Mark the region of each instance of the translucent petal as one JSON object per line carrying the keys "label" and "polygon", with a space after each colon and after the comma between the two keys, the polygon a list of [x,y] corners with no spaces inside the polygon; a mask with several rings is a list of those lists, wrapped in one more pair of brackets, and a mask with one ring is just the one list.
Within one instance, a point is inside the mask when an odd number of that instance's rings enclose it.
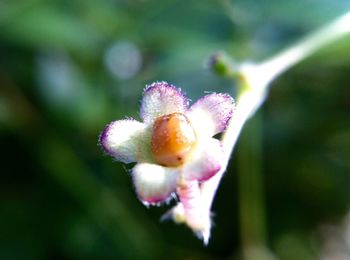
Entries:
{"label": "translucent petal", "polygon": [[175,168],[169,168],[154,164],[144,163],[140,163],[135,166],[132,171],[132,175],[135,188],[138,196],[141,201],[145,204],[155,204],[160,203],[167,200],[176,189],[178,172]]}
{"label": "translucent petal", "polygon": [[224,153],[221,144],[219,140],[212,138],[208,138],[207,142],[198,144],[198,146],[195,151],[187,165],[183,169],[183,173],[186,180],[194,180],[203,181],[207,180],[216,174],[221,168],[223,163],[224,157]]}
{"label": "translucent petal", "polygon": [[157,117],[177,112],[183,113],[187,109],[188,105],[188,99],[181,90],[172,85],[165,82],[157,82],[148,86],[143,93],[143,97],[141,105],[141,109],[140,114],[145,123],[152,123]]}
{"label": "translucent petal", "polygon": [[147,145],[150,141],[146,141],[151,138],[146,134],[148,133],[146,125],[142,123],[132,119],[127,119],[125,120],[121,120],[115,121],[106,126],[100,135],[99,141],[106,153],[112,156],[119,161],[126,163],[134,162],[143,158],[147,155]]}
{"label": "translucent petal", "polygon": [[234,103],[233,99],[230,95],[226,94],[213,93],[205,96],[194,103],[186,114],[191,122],[192,125],[196,131],[199,136],[212,136],[225,130],[229,120],[233,113],[234,107]]}

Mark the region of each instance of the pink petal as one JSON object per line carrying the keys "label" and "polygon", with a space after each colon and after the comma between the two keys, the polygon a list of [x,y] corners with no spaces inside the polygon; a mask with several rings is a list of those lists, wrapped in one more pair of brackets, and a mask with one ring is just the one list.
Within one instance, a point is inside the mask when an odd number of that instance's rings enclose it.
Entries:
{"label": "pink petal", "polygon": [[203,239],[205,245],[207,244],[209,239],[211,222],[210,217],[210,212],[204,210],[203,203],[204,203],[202,199],[198,181],[194,180],[192,181],[188,181],[183,183],[177,187],[177,193],[182,204],[183,212],[185,219],[186,224],[191,228],[200,239]]}
{"label": "pink petal", "polygon": [[234,101],[232,97],[227,94],[214,93],[205,96],[194,103],[186,114],[191,122],[193,127],[199,135],[212,136],[225,130],[228,123],[233,113],[234,107]]}
{"label": "pink petal", "polygon": [[156,82],[146,87],[144,91],[141,105],[141,109],[140,114],[145,123],[152,123],[157,117],[177,112],[183,113],[187,109],[188,105],[188,99],[181,90],[172,85],[165,82]]}
{"label": "pink petal", "polygon": [[211,137],[207,142],[199,144],[190,161],[183,169],[184,175],[186,180],[192,180],[205,181],[213,176],[220,170],[223,163],[224,157],[224,153],[220,141]]}
{"label": "pink petal", "polygon": [[144,139],[147,139],[145,134],[147,126],[142,123],[132,119],[128,119],[122,120],[115,121],[106,126],[100,135],[99,140],[100,143],[106,153],[112,156],[117,160],[126,163],[134,162],[146,155],[143,150],[147,149],[146,148]]}
{"label": "pink petal", "polygon": [[138,196],[141,201],[146,205],[151,204],[157,204],[165,201],[175,192],[177,183],[178,171],[173,168],[169,168],[154,164],[144,163],[140,163],[135,166],[132,171],[132,175],[135,188]]}

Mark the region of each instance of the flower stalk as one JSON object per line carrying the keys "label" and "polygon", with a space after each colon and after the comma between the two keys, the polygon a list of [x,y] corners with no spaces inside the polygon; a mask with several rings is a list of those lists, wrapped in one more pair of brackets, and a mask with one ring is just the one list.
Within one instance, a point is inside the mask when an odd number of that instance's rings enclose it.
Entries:
{"label": "flower stalk", "polygon": [[[232,153],[243,127],[249,118],[254,115],[264,101],[272,81],[287,69],[306,58],[316,51],[350,32],[350,12],[328,25],[312,34],[294,46],[261,63],[246,63],[238,64],[222,55],[215,56],[211,61],[212,68],[219,74],[236,80],[238,84],[238,93],[235,107],[233,99],[228,94],[212,93],[203,97],[190,106],[188,99],[181,90],[166,82],[156,82],[150,85],[144,90],[140,112],[141,122],[133,119],[129,119],[114,121],[105,127],[100,136],[100,143],[103,149],[107,154],[124,163],[137,162],[131,173],[135,190],[140,201],[146,205],[160,205],[176,194],[180,201],[170,212],[166,213],[166,217],[171,217],[176,223],[184,223],[189,227],[207,244],[210,237],[211,221],[211,208],[216,191],[229,162]],[[217,140],[214,136],[224,131],[221,140]],[[263,191],[256,189],[258,193]],[[243,190],[242,194],[247,193]]]}
{"label": "flower stalk", "polygon": [[[201,194],[205,209],[210,211],[216,191],[219,185],[221,179],[226,170],[230,158],[243,127],[250,117],[254,115],[264,101],[272,81],[284,72],[326,46],[337,41],[350,33],[350,11],[331,22],[308,36],[289,48],[264,61],[257,63],[243,63],[237,66],[223,69],[222,61],[225,59],[220,59],[220,71],[228,71],[237,70],[237,73],[226,73],[235,76],[231,77],[237,81],[239,91],[236,101],[236,106],[234,118],[230,121],[226,130],[221,139],[225,155],[225,164],[217,174],[201,185]],[[231,66],[230,62],[225,65]]]}

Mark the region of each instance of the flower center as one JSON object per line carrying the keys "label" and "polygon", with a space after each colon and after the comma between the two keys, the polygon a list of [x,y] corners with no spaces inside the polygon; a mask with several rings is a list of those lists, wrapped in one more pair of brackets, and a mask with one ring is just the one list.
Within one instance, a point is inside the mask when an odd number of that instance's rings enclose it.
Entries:
{"label": "flower center", "polygon": [[157,118],[154,123],[151,141],[151,148],[154,158],[158,164],[166,166],[179,166],[185,163],[186,159],[189,157],[192,150],[197,140],[194,130],[186,116],[183,114],[178,112],[166,115]]}

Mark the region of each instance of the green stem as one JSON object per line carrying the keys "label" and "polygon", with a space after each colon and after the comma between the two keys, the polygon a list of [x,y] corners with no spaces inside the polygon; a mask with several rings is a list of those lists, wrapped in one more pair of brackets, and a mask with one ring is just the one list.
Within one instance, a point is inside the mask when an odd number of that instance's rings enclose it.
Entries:
{"label": "green stem", "polygon": [[245,129],[240,139],[238,153],[238,182],[240,225],[241,240],[244,259],[253,259],[256,257],[263,258],[256,253],[266,248],[266,232],[265,209],[265,205],[263,188],[262,163],[262,119],[260,114],[256,114],[245,127]]}
{"label": "green stem", "polygon": [[221,178],[225,171],[232,152],[242,129],[247,120],[254,114],[264,101],[271,82],[273,80],[283,72],[311,55],[328,44],[334,42],[350,33],[350,11],[332,22],[306,37],[301,41],[284,51],[263,62],[250,64],[246,63],[241,65],[238,69],[239,81],[239,85],[243,88],[237,99],[237,103],[234,118],[230,123],[222,139],[223,146],[226,153],[227,162],[220,172],[201,186],[202,194],[206,208],[210,208],[217,188]]}
{"label": "green stem", "polygon": [[[289,48],[262,62],[258,63],[244,63],[239,66],[233,68],[228,61],[224,59],[220,60],[220,71],[229,76],[233,76],[237,79],[240,89],[237,99],[236,109],[233,118],[230,122],[222,138],[222,144],[226,156],[224,165],[218,173],[210,179],[201,185],[201,193],[203,204],[203,210],[206,214],[210,214],[212,203],[221,179],[225,172],[232,153],[243,127],[249,119],[258,110],[265,99],[272,81],[284,72],[296,64],[300,62],[329,44],[335,42],[350,33],[350,12],[347,13],[307,36]],[[222,68],[225,64],[231,68]],[[233,73],[234,69],[238,73]]]}

